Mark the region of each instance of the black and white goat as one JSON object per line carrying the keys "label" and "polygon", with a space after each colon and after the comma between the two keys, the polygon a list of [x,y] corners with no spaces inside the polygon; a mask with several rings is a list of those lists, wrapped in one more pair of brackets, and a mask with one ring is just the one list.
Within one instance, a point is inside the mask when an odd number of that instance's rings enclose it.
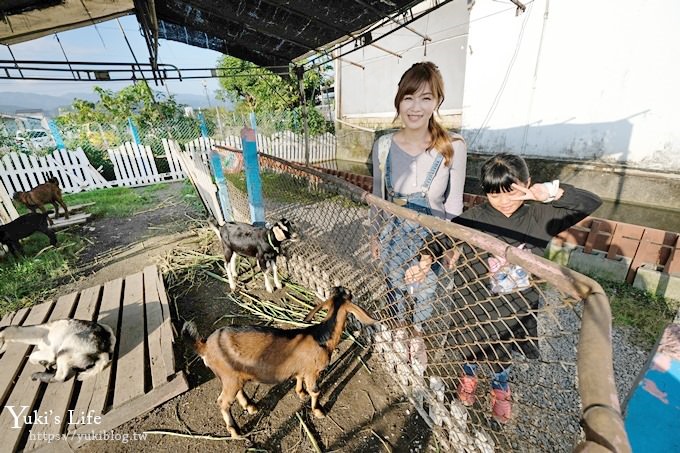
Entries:
{"label": "black and white goat", "polygon": [[296,377],[296,393],[303,400],[308,392],[311,397],[311,408],[316,417],[325,417],[318,403],[320,393],[317,384],[320,373],[328,366],[332,353],[340,341],[348,313],[352,313],[360,322],[370,325],[378,321],[369,316],[363,309],[353,304],[351,292],[341,287],[334,287],[330,298],[318,305],[306,315],[305,321],[309,322],[320,309],[328,310],[322,323],[306,327],[287,330],[263,326],[229,326],[216,330],[206,340],[200,336],[193,321],[185,323],[183,330],[193,341],[194,349],[212,371],[220,378],[222,389],[217,402],[231,437],[240,438],[234,421],[230,413],[230,407],[235,399],[251,414],[257,411],[256,406],[248,400],[243,391],[244,385],[251,380],[262,383],[275,384]]}
{"label": "black and white goat", "polygon": [[35,350],[29,355],[29,363],[42,365],[47,369],[43,372],[37,372],[32,375],[32,379],[44,382],[62,382],[77,374],[77,379],[82,380],[93,376],[101,371],[109,362],[113,354],[116,340],[113,330],[107,325],[95,322],[75,319],[61,319],[38,325],[26,326],[9,326],[0,328],[0,354],[4,353],[9,342],[18,342],[36,346]]}
{"label": "black and white goat", "polygon": [[223,246],[228,277],[231,290],[235,290],[236,264],[237,254],[242,256],[255,257],[260,268],[264,273],[265,287],[268,292],[274,292],[267,273],[272,272],[276,288],[282,288],[277,272],[276,259],[281,252],[282,245],[287,241],[296,241],[299,237],[294,225],[288,220],[284,218],[272,225],[265,227],[254,226],[246,223],[234,222],[228,222],[219,228],[214,227]]}

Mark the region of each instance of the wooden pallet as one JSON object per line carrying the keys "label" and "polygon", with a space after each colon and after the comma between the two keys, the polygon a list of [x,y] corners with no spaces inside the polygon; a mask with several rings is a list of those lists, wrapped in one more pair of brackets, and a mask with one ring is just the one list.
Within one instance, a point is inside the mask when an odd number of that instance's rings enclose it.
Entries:
{"label": "wooden pallet", "polygon": [[[46,384],[31,380],[31,374],[42,369],[26,361],[33,347],[16,343],[10,344],[0,360],[0,435],[3,451],[71,451],[89,440],[93,433],[106,433],[189,389],[184,373],[176,370],[173,348],[174,338],[167,297],[161,276],[155,266],[149,266],[141,272],[61,297],[55,303],[48,302],[7,315],[0,322],[0,326],[37,324],[62,318],[95,319],[112,327],[118,336],[113,361],[100,374],[88,380]],[[17,421],[8,407],[13,405],[15,414],[23,412]],[[39,414],[40,419],[24,419],[23,415],[30,415]]]}

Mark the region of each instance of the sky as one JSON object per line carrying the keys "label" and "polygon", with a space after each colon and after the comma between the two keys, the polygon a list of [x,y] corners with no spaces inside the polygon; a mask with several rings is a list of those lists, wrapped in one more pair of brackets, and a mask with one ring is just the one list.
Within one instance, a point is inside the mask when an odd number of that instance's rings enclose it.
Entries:
{"label": "sky", "polygon": [[[131,15],[90,26],[58,33],[58,37],[69,61],[133,63],[135,60],[125,40],[126,35],[138,62],[148,63],[149,54],[135,15]],[[16,80],[0,79],[0,92],[25,92],[41,94],[70,93],[90,93],[94,84],[110,90],[118,91],[132,82],[77,82]],[[221,53],[172,41],[159,40],[159,63],[172,64],[180,68],[214,68]],[[65,61],[64,55],[54,34],[10,46],[16,60],[34,60]],[[170,94],[186,93],[206,96],[202,78],[182,81],[166,81]],[[220,87],[216,78],[205,79],[211,101],[214,101],[214,91]],[[0,45],[0,60],[12,60],[9,49],[5,45]],[[165,86],[156,86],[151,82],[152,89],[166,92]],[[125,36],[121,30],[118,21],[123,26]]]}

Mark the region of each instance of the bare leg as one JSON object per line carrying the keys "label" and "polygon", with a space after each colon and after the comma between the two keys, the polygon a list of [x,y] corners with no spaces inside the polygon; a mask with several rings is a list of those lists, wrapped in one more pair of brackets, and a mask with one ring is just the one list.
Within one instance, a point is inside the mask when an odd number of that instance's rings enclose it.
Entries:
{"label": "bare leg", "polygon": [[266,267],[263,272],[264,273],[265,287],[266,291],[270,293],[274,292],[273,291],[273,289],[271,283],[269,279],[269,274],[268,276],[270,269],[267,267]]}
{"label": "bare leg", "polygon": [[273,273],[274,283],[276,287],[276,288],[281,289],[282,285],[279,280],[278,275],[277,266],[275,261],[271,261],[271,268]]}
{"label": "bare leg", "polygon": [[297,375],[299,376],[296,376],[296,385],[295,390],[301,400],[303,400],[306,398],[307,394],[303,387],[303,380],[302,376]]}
{"label": "bare leg", "polygon": [[58,356],[56,362],[57,367],[56,372],[40,372],[32,374],[32,379],[48,383],[59,382],[63,382],[71,377],[75,373],[70,362],[70,354],[63,354],[65,355]]}
{"label": "bare leg", "polygon": [[235,384],[231,383],[225,384],[224,382],[222,390],[217,402],[220,408],[220,411],[226,424],[228,430],[231,436],[236,439],[242,439],[243,437],[239,435],[236,424],[230,412],[230,408],[234,401],[239,390]]}
{"label": "bare leg", "polygon": [[250,414],[252,414],[256,413],[258,409],[257,408],[254,404],[250,402],[246,396],[243,391],[243,389],[240,389],[236,395],[236,397],[239,403],[242,407],[244,409]]}
{"label": "bare leg", "polygon": [[311,397],[311,406],[313,414],[318,418],[322,418],[325,417],[325,414],[319,405],[318,402],[319,395],[320,393],[316,383],[317,376],[306,376],[304,380],[307,390]]}
{"label": "bare leg", "polygon": [[229,284],[231,291],[234,291],[236,287],[235,282],[234,274],[232,271],[232,267],[231,263],[235,260],[236,254],[229,249],[225,248],[225,261],[226,263],[225,268],[227,273]]}

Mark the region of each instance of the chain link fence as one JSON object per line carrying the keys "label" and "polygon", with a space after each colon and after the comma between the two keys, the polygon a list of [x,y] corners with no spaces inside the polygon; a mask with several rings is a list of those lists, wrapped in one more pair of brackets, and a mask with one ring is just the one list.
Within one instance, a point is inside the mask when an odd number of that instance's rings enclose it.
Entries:
{"label": "chain link fence", "polygon": [[[354,291],[355,301],[381,320],[377,328],[369,328],[377,354],[436,435],[439,444],[452,451],[573,451],[591,446],[618,451],[629,451],[613,380],[611,341],[611,317],[607,299],[597,282],[482,233],[409,210],[381,200],[337,178],[278,159],[260,155],[267,221],[274,222],[283,217],[293,221],[304,240],[286,246],[286,256],[279,268],[290,279],[316,292],[323,299],[334,285],[342,285]],[[243,174],[228,174],[228,189],[235,220],[249,222],[249,207]],[[493,383],[498,381],[498,371],[509,370],[509,421],[493,415]],[[424,283],[411,288],[403,278],[425,247],[435,254],[435,262]],[[510,280],[500,285],[491,269],[499,263],[502,259]],[[476,389],[466,388],[466,372],[471,367],[476,368]],[[441,265],[447,257],[456,261],[453,267]],[[518,266],[528,271],[531,275],[517,275]]]}
{"label": "chain link fence", "polygon": [[[100,169],[103,176],[110,181],[115,179],[113,167],[106,150],[116,148],[127,142],[137,142],[150,147],[160,173],[166,173],[169,167],[165,155],[163,140],[171,140],[183,145],[206,135],[213,140],[241,148],[240,133],[244,126],[250,127],[250,115],[218,110],[211,110],[199,114],[194,114],[187,116],[180,116],[164,121],[141,122],[133,120],[127,120],[115,123],[58,124],[58,128],[67,149],[82,148],[93,166]],[[258,150],[292,161],[305,162],[306,150],[302,125],[302,119],[296,111],[257,114]],[[309,153],[311,162],[319,162],[334,159],[336,148],[334,131],[330,122],[323,121],[310,127]],[[44,154],[54,151],[54,146],[49,149],[31,149],[27,151],[36,154]]]}

